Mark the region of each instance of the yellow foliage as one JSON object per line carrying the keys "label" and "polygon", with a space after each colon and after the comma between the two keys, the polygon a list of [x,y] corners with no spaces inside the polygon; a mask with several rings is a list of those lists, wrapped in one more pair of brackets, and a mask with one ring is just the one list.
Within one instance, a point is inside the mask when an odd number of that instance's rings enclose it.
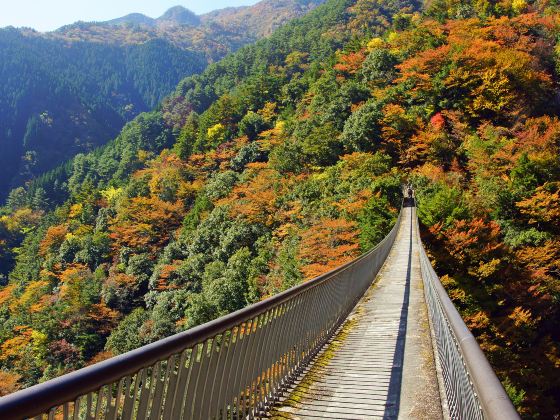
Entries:
{"label": "yellow foliage", "polygon": [[498,113],[502,111],[515,100],[515,96],[512,92],[510,80],[504,73],[496,69],[488,69],[482,73],[480,83],[471,93],[474,98],[472,105],[472,114],[476,115],[484,111],[492,111]]}
{"label": "yellow foliage", "polygon": [[89,225],[81,225],[74,230],[74,235],[78,237],[82,237],[88,234],[93,233],[94,227],[93,227]]}
{"label": "yellow foliage", "polygon": [[481,262],[480,262],[479,266],[476,271],[476,274],[479,278],[484,279],[489,277],[495,273],[499,268],[501,261],[500,259],[493,259],[487,263]]}
{"label": "yellow foliage", "polygon": [[527,9],[528,5],[526,1],[527,0],[513,0],[512,5],[512,9],[514,13],[518,14],[522,13]]}
{"label": "yellow foliage", "polygon": [[220,143],[224,140],[226,129],[226,128],[223,124],[219,123],[208,129],[207,134],[208,139],[213,143]]}
{"label": "yellow foliage", "polygon": [[398,38],[399,36],[397,32],[391,32],[388,37],[388,42],[391,43],[395,42]]}
{"label": "yellow foliage", "polygon": [[263,108],[258,111],[257,113],[261,115],[267,123],[273,120],[276,115],[276,111],[277,105],[275,102],[266,102]]}
{"label": "yellow foliage", "polygon": [[39,222],[42,212],[36,212],[29,208],[20,208],[11,214],[0,217],[0,223],[4,224],[7,230],[13,232],[20,231],[25,228],[35,226]]}
{"label": "yellow foliage", "polygon": [[31,341],[32,347],[34,354],[39,354],[44,353],[48,340],[48,339],[47,335],[39,331],[33,330],[31,330]]}
{"label": "yellow foliage", "polygon": [[520,305],[513,310],[513,311],[508,317],[513,321],[515,326],[519,328],[523,326],[526,327],[532,327],[536,325],[536,320],[532,318],[532,312],[528,309],[523,309]]}
{"label": "yellow foliage", "polygon": [[34,281],[29,283],[21,296],[10,304],[10,310],[13,312],[21,312],[24,308],[28,308],[32,305],[38,302],[41,297],[46,293],[49,287],[49,283],[45,281],[40,280],[38,281]]}
{"label": "yellow foliage", "polygon": [[112,205],[122,196],[123,190],[122,188],[109,187],[108,189],[101,191],[101,195],[105,198],[110,205]]}
{"label": "yellow foliage", "polygon": [[139,161],[143,163],[147,162],[147,161],[153,157],[153,155],[151,152],[143,150],[139,150],[137,154]]}
{"label": "yellow foliage", "polygon": [[259,146],[262,151],[271,151],[272,147],[279,144],[283,142],[282,135],[284,134],[285,122],[280,120],[279,119],[273,129],[264,131],[260,133],[258,142]]}
{"label": "yellow foliage", "polygon": [[78,203],[71,206],[69,214],[70,219],[71,218],[76,218],[80,217],[83,212],[83,205],[82,203]]}
{"label": "yellow foliage", "polygon": [[367,45],[367,50],[370,52],[374,50],[375,49],[382,48],[385,44],[385,43],[382,38],[376,37],[370,40]]}

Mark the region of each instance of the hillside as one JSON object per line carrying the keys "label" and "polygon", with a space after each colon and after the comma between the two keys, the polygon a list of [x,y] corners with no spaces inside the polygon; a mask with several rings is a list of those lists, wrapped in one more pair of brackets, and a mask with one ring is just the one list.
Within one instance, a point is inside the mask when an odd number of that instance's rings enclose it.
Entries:
{"label": "hillside", "polygon": [[[63,203],[54,209],[34,203],[35,192],[19,190],[0,216],[0,259],[7,275],[0,293],[0,366],[4,393],[137,347],[233,311],[334,268],[375,245],[389,229],[399,210],[401,182],[411,179],[417,191],[422,230],[436,268],[449,293],[478,340],[519,411],[526,418],[552,418],[560,412],[559,262],[560,246],[560,130],[557,69],[558,9],[547,2],[486,3],[478,7],[434,0],[422,11],[418,3],[404,1],[330,0],[307,15],[284,26],[267,38],[209,66],[203,73],[184,79],[158,109],[135,118],[114,141],[94,153],[78,155],[66,169],[69,181],[59,186]],[[40,185],[49,197],[55,174]]]}
{"label": "hillside", "polygon": [[253,7],[243,8],[243,19],[239,18],[240,9],[215,12],[216,20],[210,17],[199,17],[181,7],[172,8],[155,20],[137,13],[104,23],[81,23],[70,25],[51,33],[40,33],[27,29],[0,29],[0,111],[0,203],[4,201],[10,189],[17,187],[53,168],[80,152],[88,152],[114,138],[125,124],[140,113],[154,108],[177,84],[183,77],[201,72],[209,63],[267,34],[293,17],[302,15],[322,1],[315,1],[303,6],[296,2],[266,0]]}
{"label": "hillside", "polygon": [[60,41],[26,37],[15,29],[0,30],[0,80],[4,81],[0,86],[0,197],[3,202],[9,189],[52,169],[77,153],[90,151],[106,142],[117,134],[125,123],[141,112],[151,109],[168,94],[182,77],[202,71],[206,66],[206,61],[202,54],[181,50],[164,40],[155,39],[142,44],[121,47],[87,42],[68,43]]}

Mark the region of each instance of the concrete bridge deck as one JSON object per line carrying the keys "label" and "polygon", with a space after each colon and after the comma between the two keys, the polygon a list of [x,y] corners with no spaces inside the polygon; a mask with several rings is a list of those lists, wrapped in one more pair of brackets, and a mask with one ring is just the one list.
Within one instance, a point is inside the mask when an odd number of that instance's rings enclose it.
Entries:
{"label": "concrete bridge deck", "polygon": [[431,337],[420,269],[419,250],[420,244],[416,228],[417,220],[414,207],[405,207],[403,220],[394,245],[385,264],[374,283],[345,323],[271,413],[269,417],[280,419],[424,419],[437,420],[443,418]]}

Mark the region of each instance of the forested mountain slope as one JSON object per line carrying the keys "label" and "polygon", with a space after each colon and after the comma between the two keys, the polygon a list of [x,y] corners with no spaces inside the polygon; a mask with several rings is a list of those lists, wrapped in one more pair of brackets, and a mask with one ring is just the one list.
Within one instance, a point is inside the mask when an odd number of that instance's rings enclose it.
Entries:
{"label": "forested mountain slope", "polygon": [[10,189],[19,186],[51,169],[80,152],[88,152],[114,138],[126,123],[140,113],[154,108],[186,76],[201,72],[209,63],[265,35],[291,18],[302,15],[323,1],[319,0],[301,2],[295,1],[266,0],[252,7],[221,11],[200,18],[182,7],[172,8],[157,20],[136,14],[105,23],[81,23],[67,26],[51,33],[39,33],[28,29],[0,28],[0,146],[0,202],[4,200]]}
{"label": "forested mountain slope", "polygon": [[182,50],[163,40],[154,40],[141,44],[122,47],[86,42],[71,43],[26,36],[14,29],[0,30],[0,158],[0,200],[4,200],[10,187],[15,187],[51,169],[78,153],[90,151],[117,135],[124,124],[139,113],[153,108],[184,76],[202,71],[207,66],[203,54]]}
{"label": "forested mountain slope", "polygon": [[[346,262],[376,243],[388,231],[398,212],[401,182],[407,178],[416,184],[422,228],[438,273],[524,418],[550,418],[559,413],[559,323],[560,189],[557,48],[559,10],[548,2],[487,2],[478,6],[434,0],[422,12],[418,3],[402,1],[330,0],[316,10],[276,31],[270,38],[244,48],[197,75],[183,80],[161,107],[130,122],[115,141],[94,153],[78,156],[68,169],[69,180],[57,190],[64,203],[53,209],[36,202],[32,191],[15,193],[0,219],[0,257],[7,277],[0,292],[0,362],[3,393],[137,347],[243,307]],[[50,195],[52,179],[43,179],[43,189]]]}

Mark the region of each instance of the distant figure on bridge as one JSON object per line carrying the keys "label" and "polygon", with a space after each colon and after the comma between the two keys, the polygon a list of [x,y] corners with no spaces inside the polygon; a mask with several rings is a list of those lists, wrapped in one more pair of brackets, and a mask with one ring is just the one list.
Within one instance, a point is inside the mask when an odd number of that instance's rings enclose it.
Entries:
{"label": "distant figure on bridge", "polygon": [[413,184],[408,183],[410,184],[405,185],[405,192],[404,207],[415,207],[414,192],[412,185]]}

